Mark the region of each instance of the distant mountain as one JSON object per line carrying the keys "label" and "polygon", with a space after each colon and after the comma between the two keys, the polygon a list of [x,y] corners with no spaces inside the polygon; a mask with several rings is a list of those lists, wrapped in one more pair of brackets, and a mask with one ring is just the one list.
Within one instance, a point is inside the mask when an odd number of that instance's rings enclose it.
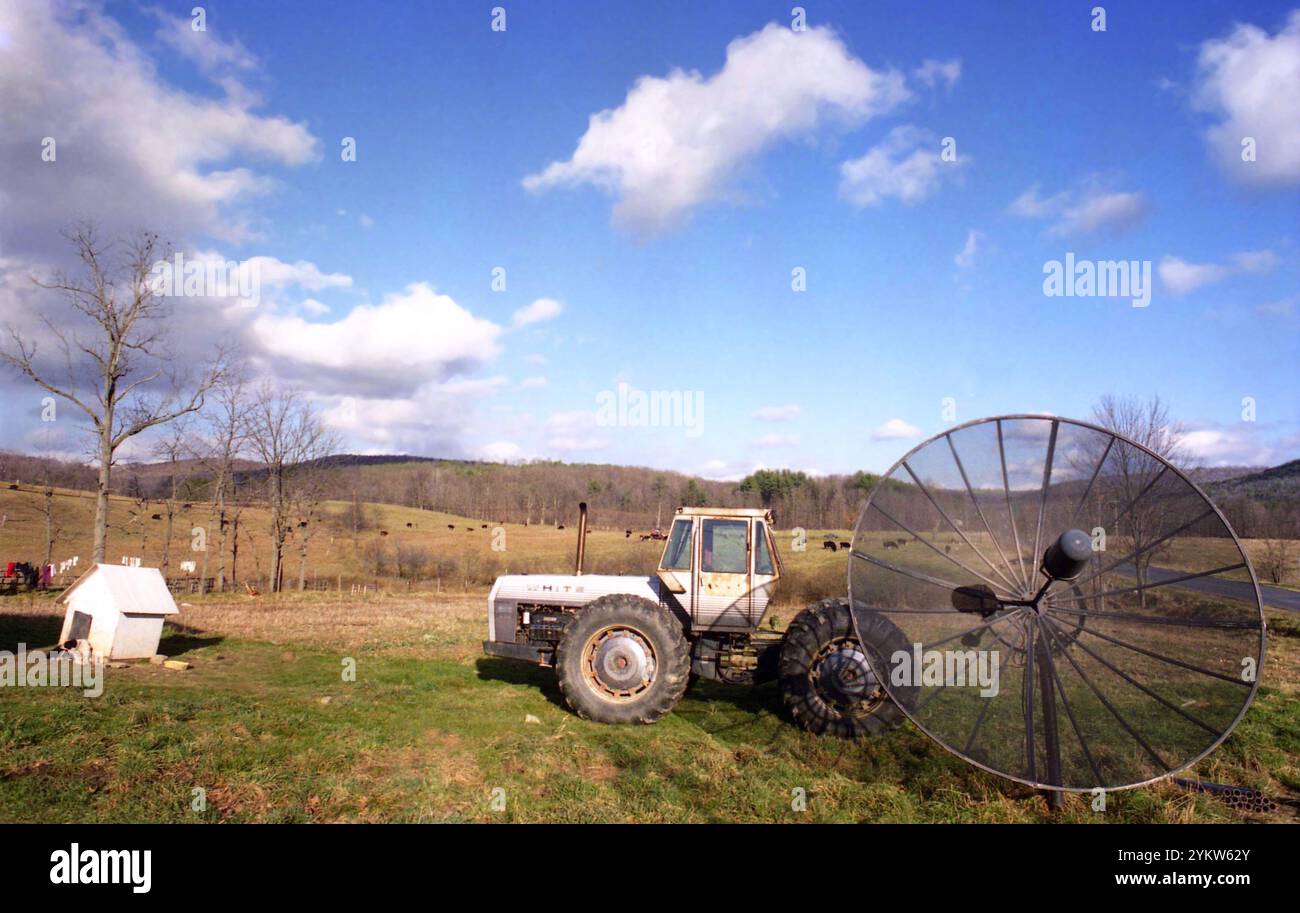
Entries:
{"label": "distant mountain", "polygon": [[1267,503],[1290,502],[1300,512],[1300,460],[1295,460],[1269,469],[1251,471],[1247,474],[1212,483],[1208,486],[1211,495],[1217,498],[1230,496],[1247,498]]}
{"label": "distant mountain", "polygon": [[1256,466],[1236,465],[1232,466],[1196,467],[1186,473],[1198,484],[1204,486],[1227,481],[1260,472],[1264,467]]}

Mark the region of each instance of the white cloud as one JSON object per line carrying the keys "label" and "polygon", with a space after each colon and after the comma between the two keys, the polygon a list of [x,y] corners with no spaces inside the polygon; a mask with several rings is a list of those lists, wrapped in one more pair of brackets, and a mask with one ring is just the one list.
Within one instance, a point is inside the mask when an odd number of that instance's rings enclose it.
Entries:
{"label": "white cloud", "polygon": [[486,444],[479,448],[479,454],[481,458],[492,462],[507,462],[519,459],[522,454],[522,449],[518,444],[508,441],[497,441]]}
{"label": "white cloud", "polygon": [[718,481],[738,481],[751,472],[765,467],[762,462],[754,463],[744,463],[737,461],[727,461],[720,459],[710,459],[694,473],[706,479]]}
{"label": "white cloud", "polygon": [[447,379],[481,366],[498,355],[501,326],[475,316],[446,295],[437,294],[426,282],[409,285],[404,292],[387,296],[379,305],[359,305],[338,321],[314,324],[296,316],[265,315],[254,320],[250,332],[264,353],[274,359],[277,374],[309,378],[322,389],[356,389],[374,394],[410,391],[424,382]]}
{"label": "white cloud", "polygon": [[1157,271],[1164,287],[1175,295],[1182,295],[1204,285],[1220,281],[1229,274],[1229,269],[1215,264],[1194,264],[1174,256],[1164,256],[1158,264]]}
{"label": "white cloud", "polygon": [[559,315],[563,309],[562,303],[548,298],[538,298],[530,304],[514,312],[512,319],[512,325],[517,328],[553,319]]}
{"label": "white cloud", "polygon": [[546,439],[546,446],[549,450],[564,453],[583,451],[594,451],[603,449],[608,446],[608,441],[603,438],[595,436],[581,437],[558,436]]}
{"label": "white cloud", "polygon": [[351,445],[373,453],[414,453],[459,456],[465,453],[461,442],[470,430],[472,409],[476,402],[491,394],[506,382],[506,378],[492,377],[467,381],[429,382],[410,392],[399,396],[317,395],[316,400],[328,425],[346,437]]}
{"label": "white cloud", "polygon": [[889,197],[894,197],[906,204],[916,203],[932,195],[944,177],[953,175],[972,160],[967,156],[951,162],[944,162],[940,156],[940,145],[933,137],[911,126],[905,125],[892,129],[887,137],[861,157],[841,163],[840,194],[853,205],[863,207],[874,205]]}
{"label": "white cloud", "polygon": [[545,423],[545,448],[550,451],[565,453],[600,450],[608,446],[608,441],[598,433],[599,429],[595,412],[590,410],[573,410],[550,414]]}
{"label": "white cloud", "polygon": [[[313,263],[303,260],[289,263],[270,256],[254,256],[240,262],[240,270],[251,270],[263,287],[282,287],[297,286],[313,292],[331,288],[347,288],[352,286],[352,276],[340,273],[324,273]],[[208,253],[203,258],[221,259],[219,255]]]}
{"label": "white cloud", "polygon": [[1237,465],[1269,465],[1276,453],[1273,448],[1260,442],[1242,430],[1206,428],[1184,432],[1179,439],[1181,446],[1188,455],[1200,463],[1212,466]]}
{"label": "white cloud", "polygon": [[1062,192],[1048,198],[1044,198],[1039,195],[1038,185],[1033,185],[1016,198],[1009,207],[1009,211],[1016,215],[1027,218],[1044,218],[1061,210],[1068,198],[1068,194]]}
{"label": "white cloud", "polygon": [[541,388],[546,386],[548,382],[546,376],[531,376],[523,379],[519,385],[521,389],[528,389]]}
{"label": "white cloud", "polygon": [[[31,325],[49,304],[49,295],[35,294],[28,275],[48,276],[67,261],[68,247],[58,231],[80,217],[96,219],[106,240],[127,237],[143,226],[159,232],[191,261],[228,261],[206,246],[216,239],[247,239],[262,221],[244,206],[275,187],[268,168],[300,165],[317,158],[319,143],[304,123],[258,111],[260,101],[239,82],[260,76],[257,60],[233,37],[216,38],[211,17],[208,33],[186,32],[175,19],[155,13],[164,26],[156,41],[137,44],[98,2],[0,3],[0,212],[0,324]],[[232,307],[225,297],[170,299],[171,349],[178,365],[203,363],[219,339],[242,338],[252,371],[282,383],[299,383],[353,448],[458,455],[467,436],[492,440],[474,427],[477,404],[510,382],[506,377],[473,376],[498,355],[503,328],[478,317],[424,283],[351,310],[319,301],[317,293],[354,287],[350,275],[322,270],[308,260],[283,260],[270,254],[243,259],[240,271],[258,273],[261,305]],[[191,62],[219,91],[185,91],[167,81],[151,53],[161,45],[167,61]],[[41,139],[50,134],[58,143],[55,163],[40,161]],[[57,346],[41,345],[40,358],[61,375]],[[6,443],[22,432],[0,430]]]}
{"label": "white cloud", "polygon": [[985,236],[980,232],[974,229],[969,229],[962,249],[954,258],[955,265],[962,269],[968,269],[974,267],[976,255]]}
{"label": "white cloud", "polygon": [[942,81],[947,89],[951,89],[960,78],[962,65],[959,57],[945,61],[926,59],[921,66],[914,69],[911,73],[915,79],[929,88],[933,88],[938,82]]}
{"label": "white cloud", "polygon": [[723,68],[708,78],[696,71],[672,70],[667,77],[641,76],[619,106],[593,115],[571,158],[523,179],[527,190],[591,184],[615,196],[615,222],[646,232],[663,230],[682,220],[696,205],[721,198],[730,191],[732,179],[745,163],[778,141],[811,134],[829,118],[853,125],[894,108],[910,95],[897,71],[875,71],[852,55],[831,29],[819,26],[800,33],[774,23],[729,43]]}
{"label": "white cloud", "polygon": [[1141,193],[1097,191],[1086,195],[1076,203],[1066,208],[1059,223],[1051,229],[1051,233],[1062,235],[1093,234],[1106,230],[1121,232],[1135,224],[1146,214],[1145,200]]}
{"label": "white cloud", "polygon": [[[1300,184],[1300,10],[1293,10],[1275,36],[1252,24],[1236,24],[1226,38],[1206,40],[1200,47],[1194,102],[1196,107],[1220,119],[1204,133],[1212,155],[1228,173],[1240,180],[1259,184],[1286,185]],[[1256,140],[1256,161],[1242,161],[1242,141],[1246,136]]]}
{"label": "white cloud", "polygon": [[1276,269],[1279,264],[1279,258],[1273,251],[1268,249],[1257,251],[1245,251],[1234,255],[1234,262],[1240,271],[1250,273],[1267,273]]}
{"label": "white cloud", "polygon": [[363,228],[368,229],[372,228],[376,224],[374,219],[368,215],[363,213],[359,217],[359,223]]}
{"label": "white cloud", "polygon": [[1232,266],[1211,263],[1201,264],[1191,263],[1179,257],[1168,255],[1162,258],[1156,269],[1164,287],[1175,295],[1182,295],[1206,285],[1221,281],[1237,273],[1260,274],[1269,272],[1277,267],[1279,260],[1276,254],[1270,250],[1240,252],[1234,256]]}
{"label": "white cloud", "polygon": [[192,19],[184,16],[171,16],[160,10],[151,11],[161,23],[157,36],[173,50],[194,63],[206,74],[214,75],[230,71],[249,71],[257,68],[258,60],[236,37],[226,41],[217,37],[214,26],[209,26],[203,31],[196,31],[192,26]]}
{"label": "white cloud", "polygon": [[1046,234],[1056,237],[1105,234],[1118,235],[1135,226],[1145,217],[1148,208],[1145,196],[1138,192],[1112,190],[1096,177],[1088,177],[1075,188],[1046,197],[1040,196],[1037,185],[1032,186],[1015,199],[1009,207],[1010,212],[1021,217],[1035,219],[1054,219]]}
{"label": "white cloud", "polygon": [[761,407],[752,413],[752,417],[758,421],[771,422],[782,422],[791,421],[799,417],[801,410],[798,404],[767,406]]}
{"label": "white cloud", "polygon": [[872,440],[893,440],[915,438],[921,435],[920,429],[898,418],[892,418],[876,428],[872,433]]}
{"label": "white cloud", "polygon": [[[315,158],[318,144],[305,125],[284,117],[255,114],[256,98],[229,88],[222,99],[189,93],[163,82],[152,59],[97,5],[54,3],[0,3],[0,29],[9,40],[0,62],[0,196],[6,205],[0,240],[9,252],[63,254],[63,242],[56,230],[79,218],[98,218],[110,238],[145,225],[174,240],[198,231],[232,239],[250,235],[249,218],[232,207],[249,197],[269,191],[275,184],[250,166],[253,159],[295,167]],[[200,46],[238,69],[246,64],[241,54],[215,42]],[[46,135],[56,140],[57,161],[43,162],[39,153]]]}
{"label": "white cloud", "polygon": [[752,442],[754,447],[765,448],[777,448],[798,446],[800,442],[799,436],[793,435],[767,434],[756,439]]}

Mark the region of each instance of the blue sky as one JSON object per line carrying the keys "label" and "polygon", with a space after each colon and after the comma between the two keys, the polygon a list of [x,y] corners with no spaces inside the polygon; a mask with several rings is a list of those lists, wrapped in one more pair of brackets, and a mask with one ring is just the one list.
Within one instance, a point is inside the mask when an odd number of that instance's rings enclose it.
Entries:
{"label": "blue sky", "polygon": [[[1300,14],[1291,3],[1106,3],[1106,31],[1094,31],[1093,4],[805,3],[807,31],[793,32],[789,3],[505,4],[505,31],[492,30],[492,4],[205,3],[206,32],[191,29],[190,4],[39,7],[20,1],[0,14],[0,91],[21,102],[2,113],[0,200],[0,319],[39,306],[14,278],[34,264],[58,263],[57,224],[80,215],[162,227],[182,250],[279,265],[287,275],[253,310],[182,301],[188,320],[245,336],[255,366],[314,394],[355,451],[645,464],[728,478],[767,465],[830,472],[885,468],[924,436],[981,415],[1034,410],[1084,418],[1100,394],[1161,395],[1189,429],[1188,445],[1205,463],[1277,463],[1300,456],[1300,283]],[[1151,261],[1154,280],[1148,307],[1133,307],[1128,297],[1045,297],[1043,265],[1069,253],[1081,260]],[[703,396],[700,428],[610,427],[595,415],[599,395],[619,385]],[[123,137],[103,113],[114,107],[178,113]],[[44,136],[63,136],[55,172],[32,156]],[[0,444],[40,449],[35,433],[9,430]],[[1237,145],[1247,132],[1258,140],[1258,161],[1241,163]],[[112,196],[133,180],[149,186],[119,206]],[[945,136],[956,140],[956,162],[937,159]],[[340,160],[342,138],[356,138],[356,162]],[[1244,397],[1255,401],[1256,421],[1241,421]],[[589,133],[590,118],[607,110],[611,122]],[[492,290],[495,267],[505,269],[506,290]],[[804,270],[806,291],[792,290],[793,269]]]}

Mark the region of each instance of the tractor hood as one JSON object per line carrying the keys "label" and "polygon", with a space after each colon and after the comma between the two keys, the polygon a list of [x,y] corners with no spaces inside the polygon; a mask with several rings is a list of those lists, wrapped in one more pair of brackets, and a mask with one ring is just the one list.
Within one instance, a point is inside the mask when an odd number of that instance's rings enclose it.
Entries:
{"label": "tractor hood", "polygon": [[607,594],[628,594],[643,597],[658,603],[660,583],[656,577],[599,575],[506,575],[498,578],[490,591],[488,611],[490,641],[514,641],[516,608],[521,605],[581,607]]}
{"label": "tractor hood", "polygon": [[602,596],[613,594],[632,594],[658,603],[660,583],[656,577],[609,575],[508,575],[497,578],[489,596],[490,605],[500,602],[531,603],[561,606],[583,606]]}

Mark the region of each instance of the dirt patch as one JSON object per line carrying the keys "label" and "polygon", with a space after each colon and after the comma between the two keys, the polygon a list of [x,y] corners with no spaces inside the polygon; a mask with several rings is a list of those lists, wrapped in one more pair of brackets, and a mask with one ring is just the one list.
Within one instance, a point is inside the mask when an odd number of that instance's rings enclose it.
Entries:
{"label": "dirt patch", "polygon": [[417,744],[369,751],[363,754],[353,772],[361,778],[373,782],[407,778],[430,779],[447,787],[470,787],[484,785],[483,776],[473,756],[458,735],[429,729]]}
{"label": "dirt patch", "polygon": [[173,622],[182,630],[264,641],[281,646],[312,647],[331,649],[392,649],[433,658],[460,658],[476,647],[486,627],[485,599],[481,596],[414,595],[353,597],[345,595],[313,593],[254,598],[242,596],[214,598],[184,606]]}

